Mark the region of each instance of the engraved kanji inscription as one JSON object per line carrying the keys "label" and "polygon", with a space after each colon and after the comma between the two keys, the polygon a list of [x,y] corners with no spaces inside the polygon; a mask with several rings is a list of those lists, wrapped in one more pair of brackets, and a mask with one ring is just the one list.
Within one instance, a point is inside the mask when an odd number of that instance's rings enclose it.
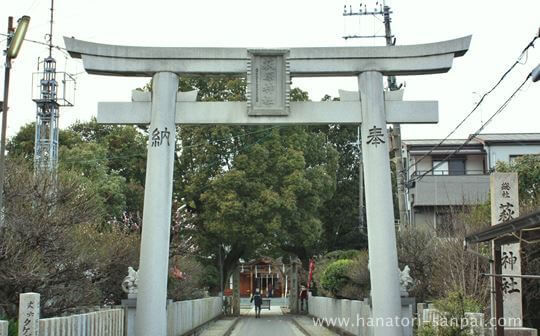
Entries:
{"label": "engraved kanji inscription", "polygon": [[384,135],[381,128],[374,125],[369,131],[369,133],[367,143],[368,144],[377,146],[378,144],[385,143],[384,139]]}
{"label": "engraved kanji inscription", "polygon": [[507,204],[500,204],[499,207],[500,212],[499,215],[499,221],[503,221],[501,222],[507,221],[514,218],[515,213],[514,206],[514,205],[509,202],[505,203]]}
{"label": "engraved kanji inscription", "polygon": [[165,126],[164,130],[160,130],[156,128],[152,131],[151,142],[151,146],[153,147],[157,147],[161,146],[164,142],[166,140],[167,147],[168,146],[170,146],[170,130],[169,132]]}

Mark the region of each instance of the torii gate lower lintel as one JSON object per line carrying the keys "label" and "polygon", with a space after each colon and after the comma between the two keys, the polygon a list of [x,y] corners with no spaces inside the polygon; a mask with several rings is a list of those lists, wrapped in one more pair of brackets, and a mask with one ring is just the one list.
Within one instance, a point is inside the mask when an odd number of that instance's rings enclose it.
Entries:
{"label": "torii gate lower lintel", "polygon": [[[452,67],[453,58],[464,55],[468,49],[471,37],[423,45],[376,47],[302,48],[271,50],[232,48],[168,48],[111,46],[65,38],[66,46],[72,57],[82,58],[86,71],[93,74],[120,76],[153,76],[153,90],[151,98],[137,93],[131,103],[99,103],[98,122],[109,124],[150,124],[140,264],[136,330],[138,336],[155,335],[166,336],[166,300],[169,230],[171,216],[172,178],[175,144],[175,124],[225,124],[248,125],[275,124],[329,124],[334,123],[361,124],[364,165],[370,270],[374,321],[385,321],[375,325],[374,335],[402,336],[401,324],[387,326],[387,320],[396,321],[401,315],[400,291],[390,172],[386,123],[438,123],[437,102],[405,102],[383,93],[383,75],[417,75],[447,72]],[[248,77],[247,102],[196,102],[176,96],[180,75],[203,75],[236,74]],[[325,102],[290,102],[288,98],[290,77],[311,77],[330,76],[358,76],[359,101]]]}

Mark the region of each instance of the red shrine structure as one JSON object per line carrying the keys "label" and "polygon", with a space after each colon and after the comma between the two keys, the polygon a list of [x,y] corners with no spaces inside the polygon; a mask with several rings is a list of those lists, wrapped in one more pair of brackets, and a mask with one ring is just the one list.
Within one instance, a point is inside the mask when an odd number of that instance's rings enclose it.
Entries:
{"label": "red shrine structure", "polygon": [[[275,259],[267,257],[264,257],[246,262],[241,262],[239,266],[240,274],[240,297],[250,297],[258,287],[263,297],[284,297],[290,287],[290,282],[288,275],[287,268],[280,259]],[[223,293],[227,296],[232,296],[233,292],[232,275]]]}

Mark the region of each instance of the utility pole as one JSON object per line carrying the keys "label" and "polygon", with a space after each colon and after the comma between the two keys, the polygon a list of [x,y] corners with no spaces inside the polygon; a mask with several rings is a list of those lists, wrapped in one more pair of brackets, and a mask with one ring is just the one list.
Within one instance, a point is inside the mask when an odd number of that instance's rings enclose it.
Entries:
{"label": "utility pole", "polygon": [[[404,176],[404,170],[402,154],[401,133],[401,129],[400,124],[393,124],[392,139],[394,154],[394,161],[396,169],[396,188],[398,195],[398,204],[399,210],[400,226],[406,226],[408,223],[407,219],[406,198],[404,190],[405,185]],[[384,5],[383,10],[385,30],[385,38],[387,47],[395,44],[395,39],[391,31],[391,20],[390,13],[391,15],[390,6]],[[400,89],[397,85],[395,76],[388,76],[387,78],[389,90],[393,91]]]}
{"label": "utility pole", "polygon": [[[0,138],[0,227],[2,227],[4,222],[4,200],[3,196],[4,190],[5,162],[5,149],[6,139],[7,121],[8,103],[9,91],[11,60],[6,51],[5,68],[4,89],[4,96],[2,106],[2,126]],[[13,25],[13,17],[8,17],[7,40],[7,45],[6,50],[10,47],[12,36],[14,33],[15,29]]]}
{"label": "utility pole", "polygon": [[[396,188],[398,195],[398,200],[400,225],[408,225],[408,219],[406,205],[405,187],[403,163],[401,148],[401,131],[400,124],[393,124],[392,133],[391,132],[394,155],[394,161],[396,168]],[[357,38],[373,38],[384,37],[387,46],[393,46],[395,43],[395,38],[391,31],[391,16],[392,12],[389,6],[383,3],[373,10],[368,10],[366,5],[360,8],[358,12],[354,11],[350,8],[344,7],[343,16],[374,16],[379,15],[384,17],[385,35],[351,35],[343,36],[344,39]],[[392,91],[398,90],[402,87],[397,85],[395,76],[387,76],[388,89]],[[360,194],[363,195],[363,177],[361,170],[360,177]],[[362,165],[362,159],[360,159],[360,165]],[[361,200],[363,203],[363,196]]]}
{"label": "utility pole", "polygon": [[11,61],[17,57],[27,31],[30,20],[30,16],[24,16],[19,20],[16,30],[13,24],[13,17],[8,17],[8,22],[5,57],[4,97],[2,105],[2,123],[0,139],[0,228],[4,223],[4,188],[5,166],[5,151],[6,143],[7,121],[8,105]]}

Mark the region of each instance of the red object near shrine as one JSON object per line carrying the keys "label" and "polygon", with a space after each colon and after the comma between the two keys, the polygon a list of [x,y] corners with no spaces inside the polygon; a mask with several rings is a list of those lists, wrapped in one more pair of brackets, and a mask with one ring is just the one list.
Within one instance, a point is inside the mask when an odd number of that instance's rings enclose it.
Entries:
{"label": "red object near shrine", "polygon": [[307,284],[308,291],[311,287],[311,285],[313,274],[313,272],[315,268],[315,263],[313,258],[311,258],[309,262],[309,270],[308,285]]}

